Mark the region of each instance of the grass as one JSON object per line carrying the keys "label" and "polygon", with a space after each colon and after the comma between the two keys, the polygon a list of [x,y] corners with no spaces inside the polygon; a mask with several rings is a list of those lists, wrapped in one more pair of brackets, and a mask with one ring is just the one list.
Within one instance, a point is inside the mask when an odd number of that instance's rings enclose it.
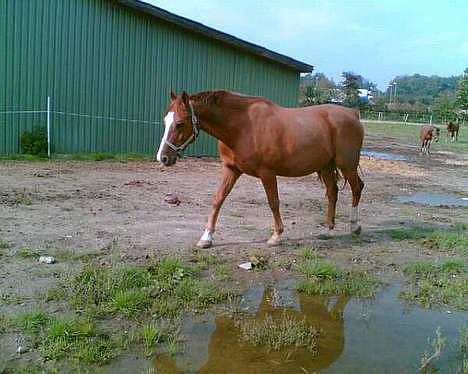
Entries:
{"label": "grass", "polygon": [[234,295],[232,291],[222,289],[212,284],[201,281],[192,269],[178,258],[172,257],[166,257],[147,267],[121,266],[110,268],[91,264],[87,266],[79,273],[69,279],[66,284],[67,294],[72,304],[79,310],[95,315],[117,314],[127,317],[132,317],[144,312],[150,313],[157,318],[174,318],[184,311],[197,311],[210,305],[226,301]]}
{"label": "grass", "polygon": [[468,225],[461,223],[456,223],[448,227],[442,228],[415,226],[403,229],[397,229],[385,230],[386,234],[390,236],[391,239],[399,241],[408,240],[415,240],[420,242],[427,247],[443,251],[457,252],[466,255],[468,254]]}
{"label": "grass", "polygon": [[265,318],[259,321],[255,319],[242,320],[238,322],[240,331],[240,340],[248,344],[256,346],[263,346],[269,351],[273,350],[278,351],[287,347],[305,347],[310,351],[316,353],[318,345],[317,343],[319,334],[317,329],[308,325],[305,320],[299,320],[283,312],[280,318],[274,318],[270,315],[266,315]]}
{"label": "grass", "polygon": [[19,315],[15,318],[14,323],[16,327],[25,332],[30,334],[34,334],[40,331],[49,321],[49,317],[47,313],[41,310],[32,310]]}
{"label": "grass", "polygon": [[466,305],[466,295],[468,288],[468,267],[464,261],[459,259],[451,259],[439,263],[423,262],[416,262],[409,265],[403,269],[403,273],[410,278],[400,295],[403,299],[409,302],[418,304],[427,308],[437,306],[453,307],[459,310],[465,311],[468,309]]}
{"label": "grass", "polygon": [[45,332],[42,340],[41,349],[44,360],[56,360],[62,358],[70,358],[76,361],[88,364],[96,363],[101,365],[107,362],[116,355],[116,345],[107,334],[97,334],[95,328],[94,323],[88,320],[84,320],[73,318],[71,319],[60,319],[52,320]]}
{"label": "grass", "polygon": [[[372,123],[363,121],[365,128],[366,134],[379,137],[386,136],[397,140],[405,144],[420,146],[419,139],[420,125],[409,125],[390,123]],[[441,125],[436,125],[441,129],[441,133],[439,142],[432,145],[433,152],[437,152],[437,150],[447,150],[459,152],[468,152],[468,140],[466,134],[460,133],[458,142],[450,143],[445,143],[446,127]]]}
{"label": "grass", "polygon": [[23,249],[21,250],[20,250],[15,253],[16,257],[25,258],[39,258],[40,256],[47,255],[47,254],[45,251],[37,249],[33,250],[29,249]]}
{"label": "grass", "polygon": [[1,315],[0,316],[0,334],[4,333],[5,332],[9,329],[10,325],[10,321],[5,316]]}
{"label": "grass", "polygon": [[159,324],[152,322],[143,324],[143,337],[145,352],[144,350],[145,356],[150,357],[153,353],[153,348],[155,344],[161,342],[164,332],[163,327]]}
{"label": "grass", "polygon": [[306,278],[298,283],[298,291],[311,295],[345,295],[366,298],[373,297],[377,288],[381,283],[365,272],[342,272],[333,264],[327,261],[320,260],[314,250],[309,248],[306,248],[301,251],[302,258],[298,261],[298,269]]}
{"label": "grass", "polygon": [[107,362],[116,355],[116,345],[108,335],[104,334],[97,334],[93,321],[77,318],[50,318],[46,312],[39,310],[31,310],[20,315],[12,321],[12,325],[21,331],[32,336],[38,345],[44,361],[57,360],[64,358],[86,363],[87,364],[103,364]]}
{"label": "grass", "polygon": [[456,224],[447,229],[440,229],[433,232],[425,242],[426,245],[435,245],[439,250],[443,251],[447,251],[459,253],[467,257],[468,254],[468,225],[463,223],[456,223]]}
{"label": "grass", "polygon": [[12,244],[6,241],[0,239],[0,249],[7,249],[11,247],[12,245]]}
{"label": "grass", "polygon": [[405,240],[415,240],[427,238],[429,236],[434,232],[434,228],[415,226],[410,228],[394,229],[386,230],[386,232],[390,237],[391,239],[400,241]]}

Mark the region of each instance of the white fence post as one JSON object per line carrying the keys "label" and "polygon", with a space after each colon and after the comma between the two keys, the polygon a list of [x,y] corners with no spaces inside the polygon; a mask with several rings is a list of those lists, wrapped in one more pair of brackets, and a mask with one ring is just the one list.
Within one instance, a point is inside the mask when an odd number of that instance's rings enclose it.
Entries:
{"label": "white fence post", "polygon": [[50,96],[48,96],[47,99],[47,147],[48,157],[49,159],[51,155],[50,148],[50,118],[51,111],[50,104]]}

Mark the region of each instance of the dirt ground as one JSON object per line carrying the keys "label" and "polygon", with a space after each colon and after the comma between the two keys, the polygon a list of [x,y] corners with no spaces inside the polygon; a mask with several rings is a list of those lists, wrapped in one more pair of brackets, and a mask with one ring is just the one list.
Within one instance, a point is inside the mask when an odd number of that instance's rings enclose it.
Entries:
{"label": "dirt ground", "polygon": [[[384,272],[390,272],[413,257],[441,255],[416,245],[403,248],[385,235],[385,229],[411,227],[414,223],[446,226],[454,222],[468,222],[468,208],[434,207],[398,203],[397,197],[420,191],[468,197],[468,155],[434,151],[431,157],[419,155],[417,148],[397,143],[394,139],[377,139],[368,135],[363,149],[408,156],[409,161],[389,161],[362,157],[361,174],[366,184],[360,207],[360,218],[363,231],[359,238],[348,234],[348,215],[351,198],[349,186],[340,192],[337,211],[337,238],[325,241],[316,239],[319,227],[325,218],[327,204],[324,189],[315,175],[295,179],[279,178],[281,210],[285,226],[284,244],[275,249],[265,246],[272,229],[272,218],[261,183],[255,178],[242,176],[224,205],[219,218],[214,248],[198,251],[193,248],[203,231],[220,175],[220,162],[216,160],[190,159],[181,160],[173,168],[164,168],[151,161],[107,162],[59,162],[41,163],[5,162],[0,164],[0,239],[11,244],[10,254],[20,250],[71,251],[76,254],[94,253],[104,264],[110,255],[119,256],[122,261],[139,262],[168,253],[190,256],[202,252],[223,256],[242,283],[274,281],[287,276],[287,270],[294,261],[294,249],[307,246],[318,248],[320,255],[343,265],[360,265]],[[258,253],[268,258],[272,268],[260,276],[237,269],[237,264],[247,261],[252,253]],[[11,263],[0,271],[0,287],[17,288],[18,272],[25,272],[23,282],[31,281],[28,269],[16,268]],[[39,282],[29,282],[32,289],[44,286]],[[12,283],[11,274],[15,274],[16,283]]]}

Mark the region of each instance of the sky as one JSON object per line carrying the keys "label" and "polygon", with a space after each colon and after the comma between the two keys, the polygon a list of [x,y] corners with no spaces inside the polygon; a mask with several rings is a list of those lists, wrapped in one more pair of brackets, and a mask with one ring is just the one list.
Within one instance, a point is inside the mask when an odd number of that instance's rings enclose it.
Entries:
{"label": "sky", "polygon": [[309,64],[315,67],[314,72],[322,72],[337,83],[341,81],[341,72],[352,71],[377,84],[380,90],[386,90],[389,82],[396,76],[417,74],[446,76],[461,75],[468,66],[468,0],[458,0],[305,0],[144,0],[147,2],[179,15]]}

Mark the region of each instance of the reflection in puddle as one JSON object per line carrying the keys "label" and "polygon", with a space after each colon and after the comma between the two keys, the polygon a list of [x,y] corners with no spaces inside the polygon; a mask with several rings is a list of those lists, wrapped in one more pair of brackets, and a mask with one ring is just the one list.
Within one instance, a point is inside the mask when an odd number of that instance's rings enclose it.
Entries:
{"label": "reflection in puddle", "polygon": [[387,153],[381,152],[365,151],[361,151],[361,156],[370,158],[374,158],[383,160],[394,161],[408,161],[412,159],[412,158],[405,156],[397,154]]}
{"label": "reflection in puddle", "polygon": [[399,202],[404,203],[413,203],[425,205],[436,206],[453,206],[468,207],[468,198],[464,197],[461,198],[453,196],[447,195],[434,194],[423,192],[417,192],[412,195],[408,196],[400,196],[398,199]]}
{"label": "reflection in puddle", "polygon": [[241,306],[243,318],[254,318],[260,322],[269,314],[274,320],[287,314],[301,320],[305,319],[306,323],[320,330],[318,355],[301,348],[292,347],[279,352],[268,352],[264,349],[247,345],[241,342],[239,329],[235,318],[225,316],[216,318],[210,315],[185,320],[182,333],[186,340],[183,352],[175,356],[161,355],[155,358],[154,365],[158,372],[179,373],[262,373],[266,372],[285,373],[313,372],[319,370],[324,373],[387,372],[416,372],[422,355],[428,348],[427,338],[433,336],[437,326],[441,326],[441,331],[448,343],[436,366],[446,368],[455,368],[457,361],[458,337],[464,323],[464,315],[460,313],[448,313],[406,307],[397,299],[401,284],[395,283],[378,293],[373,303],[340,297],[311,297],[297,294],[288,282],[268,289],[255,289],[248,291]]}

